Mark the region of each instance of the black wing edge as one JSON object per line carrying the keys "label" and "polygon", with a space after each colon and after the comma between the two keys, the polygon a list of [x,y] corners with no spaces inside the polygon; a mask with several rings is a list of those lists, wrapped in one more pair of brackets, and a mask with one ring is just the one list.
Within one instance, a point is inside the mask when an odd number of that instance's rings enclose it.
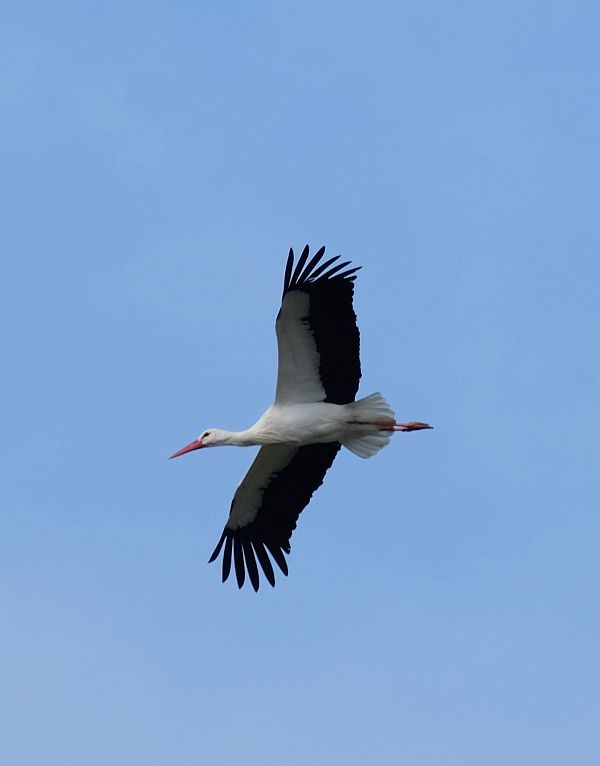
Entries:
{"label": "black wing edge", "polygon": [[232,529],[226,525],[208,563],[214,562],[223,550],[222,571],[222,583],[228,579],[233,561],[238,588],[242,589],[247,576],[255,592],[259,590],[260,579],[259,566],[270,585],[275,587],[275,575],[271,559],[276,563],[283,574],[288,576],[288,566],[284,554],[290,555],[290,539],[300,514],[310,501],[313,494],[323,482],[325,474],[332,464],[342,445],[338,442],[301,446],[296,456],[269,484],[263,495],[263,505],[254,521],[242,528]]}
{"label": "black wing edge", "polygon": [[333,265],[341,256],[331,258],[318,265],[325,253],[325,246],[320,247],[308,263],[309,246],[305,245],[294,270],[294,250],[290,248],[285,270],[283,294],[290,290],[301,289],[309,284],[334,279],[345,279],[351,281],[356,280],[356,272],[363,267],[356,267],[341,271],[352,262],[348,261]]}
{"label": "black wing edge", "polygon": [[284,575],[288,575],[287,563],[283,554],[290,554],[290,544],[279,544],[273,540],[262,540],[254,538],[248,528],[232,530],[226,526],[217,545],[210,558],[209,563],[215,562],[225,544],[222,566],[222,583],[226,581],[230,575],[233,551],[233,557],[237,583],[239,588],[243,588],[246,573],[255,592],[259,590],[259,573],[257,561],[264,575],[271,586],[275,588],[275,573],[270,559],[267,550]]}

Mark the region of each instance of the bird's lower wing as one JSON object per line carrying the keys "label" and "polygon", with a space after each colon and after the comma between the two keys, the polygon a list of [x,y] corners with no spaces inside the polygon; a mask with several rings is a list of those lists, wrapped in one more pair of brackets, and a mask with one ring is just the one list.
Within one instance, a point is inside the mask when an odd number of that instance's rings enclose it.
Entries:
{"label": "bird's lower wing", "polygon": [[246,572],[255,591],[259,588],[259,565],[270,584],[274,587],[275,577],[270,556],[286,576],[288,571],[284,553],[290,553],[290,538],[300,514],[323,481],[325,475],[341,446],[339,442],[299,447],[279,445],[262,447],[236,492],[232,502],[229,518],[222,535],[210,559],[214,561],[223,549],[222,577],[224,582],[229,576],[233,558],[238,586],[243,587]]}

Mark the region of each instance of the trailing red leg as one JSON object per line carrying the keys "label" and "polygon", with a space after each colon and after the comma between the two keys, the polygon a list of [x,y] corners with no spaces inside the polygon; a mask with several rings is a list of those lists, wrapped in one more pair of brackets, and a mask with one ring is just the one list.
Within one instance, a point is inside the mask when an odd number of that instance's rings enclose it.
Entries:
{"label": "trailing red leg", "polygon": [[393,427],[393,431],[399,431],[406,432],[427,429],[432,429],[433,427],[427,423],[416,421],[412,421],[405,423],[395,423]]}

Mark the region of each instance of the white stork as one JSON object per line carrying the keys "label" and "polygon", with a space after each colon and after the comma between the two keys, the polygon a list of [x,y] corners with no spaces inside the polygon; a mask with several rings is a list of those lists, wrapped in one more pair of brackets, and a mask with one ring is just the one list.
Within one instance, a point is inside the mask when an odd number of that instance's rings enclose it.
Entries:
{"label": "white stork", "polygon": [[260,445],[261,449],[235,493],[223,533],[209,561],[215,561],[223,548],[222,581],[227,581],[233,557],[238,586],[242,588],[247,573],[254,590],[259,588],[259,564],[269,583],[275,586],[275,575],[268,553],[286,576],[289,570],[283,553],[290,554],[290,538],[300,514],[320,485],[342,445],[362,458],[370,457],[387,445],[393,432],[432,428],[424,422],[396,423],[395,416],[382,394],[376,393],[355,402],[360,376],[359,335],[352,303],[356,268],[345,269],[351,262],[335,263],[340,256],[321,262],[326,248],[321,247],[307,264],[310,249],[306,245],[294,269],[294,254],[291,248],[286,265],[282,303],[276,322],[278,349],[278,373],[275,401],[251,428],[238,433],[214,428],[207,429],[195,440],[173,454],[174,458],[196,449],[226,445],[247,446]]}

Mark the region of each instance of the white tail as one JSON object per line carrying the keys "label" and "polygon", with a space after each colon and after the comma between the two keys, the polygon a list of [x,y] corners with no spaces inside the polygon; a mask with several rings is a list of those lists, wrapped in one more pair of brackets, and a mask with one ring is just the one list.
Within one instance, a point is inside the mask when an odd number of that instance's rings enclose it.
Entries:
{"label": "white tail", "polygon": [[354,402],[352,406],[356,411],[356,419],[361,422],[370,423],[384,422],[389,421],[391,427],[389,431],[375,431],[343,441],[343,445],[353,453],[362,458],[369,458],[389,444],[395,422],[395,414],[383,396],[378,392]]}

